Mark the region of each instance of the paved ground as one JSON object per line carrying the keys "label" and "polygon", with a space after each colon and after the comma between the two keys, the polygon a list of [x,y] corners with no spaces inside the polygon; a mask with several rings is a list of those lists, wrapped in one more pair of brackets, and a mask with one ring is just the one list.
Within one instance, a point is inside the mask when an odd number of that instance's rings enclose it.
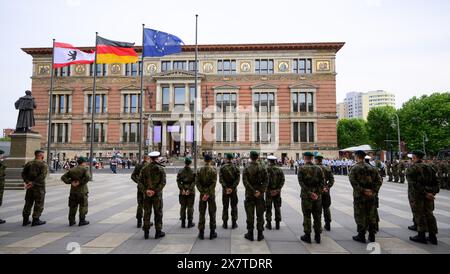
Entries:
{"label": "paved ground", "polygon": [[[336,177],[336,183],[332,193],[333,197],[332,214],[334,219],[331,232],[323,232],[323,244],[305,244],[299,241],[302,231],[302,218],[299,195],[299,187],[295,176],[288,175],[283,195],[283,205],[282,212],[284,220],[280,231],[265,231],[266,240],[261,242],[248,242],[243,237],[245,230],[245,213],[243,207],[243,187],[240,185],[239,228],[235,230],[225,230],[221,228],[221,195],[218,195],[218,239],[201,241],[196,238],[197,229],[182,229],[178,220],[179,208],[175,175],[168,175],[168,183],[164,193],[164,229],[167,234],[165,238],[157,240],[152,239],[144,240],[142,230],[135,228],[136,185],[129,180],[129,175],[118,175],[96,174],[96,180],[90,186],[90,205],[88,219],[92,224],[86,227],[69,227],[67,223],[67,207],[68,187],[64,185],[50,186],[47,191],[46,206],[42,219],[48,221],[47,225],[39,227],[21,227],[21,213],[24,195],[24,191],[6,191],[4,199],[4,203],[0,210],[0,216],[7,219],[7,223],[0,226],[0,253],[69,253],[79,244],[82,253],[149,253],[234,254],[255,253],[259,254],[276,253],[302,254],[307,253],[370,253],[367,246],[355,242],[350,239],[356,233],[353,215],[351,187],[346,177]],[[377,241],[382,253],[450,253],[450,192],[444,190],[437,198],[435,211],[440,229],[438,246],[414,244],[407,239],[413,234],[405,228],[410,224],[412,216],[407,201],[406,185],[385,183],[380,194],[381,202],[380,212],[381,222]],[[194,219],[198,220],[197,205]],[[217,194],[221,190],[217,186]]]}

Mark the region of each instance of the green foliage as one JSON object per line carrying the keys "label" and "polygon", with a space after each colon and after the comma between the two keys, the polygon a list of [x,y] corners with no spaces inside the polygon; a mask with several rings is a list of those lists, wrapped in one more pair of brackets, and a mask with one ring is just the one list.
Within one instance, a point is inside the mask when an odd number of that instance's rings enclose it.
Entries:
{"label": "green foliage", "polygon": [[[396,113],[395,107],[387,106],[385,107],[380,107],[372,109],[369,113],[367,119],[367,132],[369,136],[370,143],[374,148],[386,150],[388,149],[387,145],[386,140],[398,140],[397,127],[397,120],[395,115]],[[398,147],[398,143],[393,143],[393,148]]]}
{"label": "green foliage", "polygon": [[10,142],[11,140],[11,138],[9,137],[5,137],[7,138],[0,138],[0,141],[3,142]]}
{"label": "green foliage", "polygon": [[406,141],[408,150],[423,149],[424,133],[428,140],[425,147],[427,154],[435,155],[441,150],[450,148],[450,92],[444,93],[435,93],[429,96],[423,96],[419,98],[414,97],[404,104],[402,108],[398,111],[400,118],[402,140]]}
{"label": "green foliage", "polygon": [[366,129],[366,122],[362,119],[343,119],[338,121],[337,129],[338,141],[338,145],[340,149],[344,149],[349,147],[362,145],[370,143]]}

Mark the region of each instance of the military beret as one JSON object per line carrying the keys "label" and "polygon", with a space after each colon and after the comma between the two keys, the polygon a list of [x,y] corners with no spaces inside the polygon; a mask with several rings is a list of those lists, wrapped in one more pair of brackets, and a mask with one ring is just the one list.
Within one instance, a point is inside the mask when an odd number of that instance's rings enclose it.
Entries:
{"label": "military beret", "polygon": [[228,159],[233,159],[234,158],[233,154],[229,153],[227,153],[226,155],[225,153],[225,157]]}
{"label": "military beret", "polygon": [[151,158],[155,158],[160,156],[161,155],[160,152],[156,151],[149,153],[149,155]]}
{"label": "military beret", "polygon": [[314,157],[314,154],[311,152],[306,152],[302,154],[304,155],[302,156],[307,157]]}
{"label": "military beret", "polygon": [[416,157],[422,158],[426,155],[425,154],[423,151],[417,150],[415,151],[413,151],[412,154],[418,156]]}
{"label": "military beret", "polygon": [[3,155],[5,152],[4,151],[0,149],[0,155]]}
{"label": "military beret", "polygon": [[190,157],[186,157],[184,161],[185,164],[188,165],[192,163],[192,159]]}
{"label": "military beret", "polygon": [[322,159],[325,157],[323,155],[319,154],[318,154],[314,157],[317,159]]}
{"label": "military beret", "polygon": [[362,157],[365,157],[367,155],[364,151],[360,150],[358,151],[357,152],[356,150],[355,155]]}
{"label": "military beret", "polygon": [[206,154],[204,157],[204,161],[211,161],[212,160],[212,156],[210,154]]}
{"label": "military beret", "polygon": [[80,157],[77,159],[77,163],[79,164],[87,162],[89,160],[85,157]]}
{"label": "military beret", "polygon": [[275,161],[277,160],[277,157],[272,155],[271,155],[267,157],[268,160]]}
{"label": "military beret", "polygon": [[251,151],[250,153],[250,157],[253,157],[251,158],[255,157],[259,157],[259,153],[256,151]]}

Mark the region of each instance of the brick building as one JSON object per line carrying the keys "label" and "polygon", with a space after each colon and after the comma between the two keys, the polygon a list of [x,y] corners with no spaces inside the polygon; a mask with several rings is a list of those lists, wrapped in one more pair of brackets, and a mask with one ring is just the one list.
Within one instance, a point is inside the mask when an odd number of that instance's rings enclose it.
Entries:
{"label": "brick building", "polygon": [[[267,44],[199,45],[198,101],[199,121],[198,139],[201,152],[210,151],[222,154],[228,152],[247,153],[251,150],[260,150],[263,155],[273,153],[278,156],[298,158],[304,150],[316,150],[330,157],[337,156],[336,113],[336,55],[345,43],[295,43],[291,44]],[[126,157],[135,157],[138,152],[138,137],[140,82],[139,64],[113,64],[109,65],[97,65],[97,87],[94,110],[91,108],[94,65],[76,65],[56,70],[53,100],[52,151],[62,158],[89,154],[91,112],[95,112],[95,157],[107,157],[118,151]],[[194,82],[194,46],[184,46],[182,53],[159,58],[144,58],[144,136],[146,150],[158,149],[164,154],[191,151],[193,136]],[[52,48],[25,48],[22,50],[33,57],[32,91],[38,106],[35,112],[37,126],[33,129],[43,135],[42,147],[46,147],[49,104],[50,72]],[[141,47],[136,47],[137,52],[141,52]]]}

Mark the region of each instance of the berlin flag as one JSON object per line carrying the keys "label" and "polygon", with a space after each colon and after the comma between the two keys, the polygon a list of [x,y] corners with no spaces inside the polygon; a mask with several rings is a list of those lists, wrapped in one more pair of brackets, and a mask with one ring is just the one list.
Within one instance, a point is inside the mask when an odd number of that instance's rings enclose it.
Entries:
{"label": "berlin flag", "polygon": [[55,42],[54,51],[54,61],[53,68],[59,68],[67,66],[74,64],[91,64],[95,62],[95,52],[85,52],[78,49],[67,43],[63,43]]}

